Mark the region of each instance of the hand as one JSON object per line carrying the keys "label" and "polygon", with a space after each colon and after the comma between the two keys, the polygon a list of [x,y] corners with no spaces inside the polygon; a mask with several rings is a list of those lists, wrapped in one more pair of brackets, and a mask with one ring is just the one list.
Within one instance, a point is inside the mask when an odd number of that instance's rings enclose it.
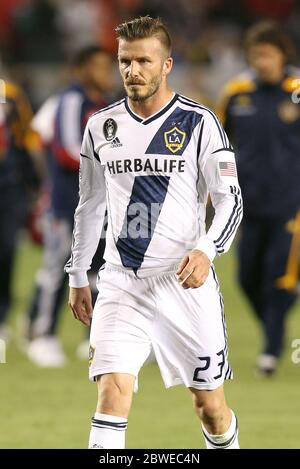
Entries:
{"label": "hand", "polygon": [[206,254],[199,250],[193,250],[186,256],[182,260],[178,270],[176,273],[178,276],[178,280],[181,284],[184,289],[193,288],[197,288],[204,284],[209,273],[211,263],[209,259]]}
{"label": "hand", "polygon": [[75,319],[80,320],[84,325],[90,326],[93,308],[92,305],[92,299],[90,287],[86,286],[87,287],[77,288],[70,287],[69,297],[69,301],[68,303],[73,313]]}

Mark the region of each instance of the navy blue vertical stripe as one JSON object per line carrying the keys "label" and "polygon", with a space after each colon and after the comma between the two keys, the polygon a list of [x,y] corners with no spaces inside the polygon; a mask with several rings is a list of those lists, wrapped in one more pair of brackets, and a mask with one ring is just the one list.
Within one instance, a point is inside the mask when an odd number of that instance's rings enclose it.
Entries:
{"label": "navy blue vertical stripe", "polygon": [[183,110],[182,108],[176,107],[172,113],[167,117],[154,136],[149,145],[145,153],[148,154],[156,154],[173,155],[174,153],[166,146],[165,137],[165,133],[168,133],[174,126],[179,130],[179,138],[182,143],[182,147],[175,152],[176,155],[183,155],[183,154],[193,135],[193,132],[196,127],[202,120],[202,115],[196,112]]}
{"label": "navy blue vertical stripe", "polygon": [[[138,268],[142,265],[146,251],[151,241],[156,224],[158,219],[162,204],[164,203],[168,188],[170,177],[164,176],[136,176],[134,182],[131,195],[126,212],[121,232],[116,243],[116,246],[119,252],[122,263],[124,267],[132,268],[136,272]],[[137,221],[139,221],[139,232],[135,229],[137,226]],[[160,204],[153,211],[153,204]]]}

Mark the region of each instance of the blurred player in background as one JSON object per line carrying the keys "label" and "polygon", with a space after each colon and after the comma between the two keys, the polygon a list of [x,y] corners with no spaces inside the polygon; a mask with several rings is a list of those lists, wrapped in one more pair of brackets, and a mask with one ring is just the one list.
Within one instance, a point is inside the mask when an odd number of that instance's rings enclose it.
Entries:
{"label": "blurred player in background", "polygon": [[[215,115],[208,109],[172,91],[167,85],[167,77],[172,68],[171,43],[168,31],[159,19],[141,17],[117,27],[119,43],[119,68],[128,97],[100,111],[88,120],[81,149],[80,201],[75,213],[75,226],[71,257],[66,266],[70,279],[70,305],[76,318],[89,326],[92,311],[91,294],[86,275],[99,240],[107,200],[108,222],[105,256],[106,264],[99,274],[99,295],[94,309],[91,332],[90,379],[97,381],[99,393],[96,414],[92,420],[89,448],[124,448],[127,423],[136,378],[150,351],[152,345],[166,387],[183,384],[192,391],[195,410],[202,422],[203,435],[208,448],[238,448],[238,430],[236,417],[226,403],[223,387],[224,380],[233,376],[227,358],[227,340],[222,300],[212,262],[215,256],[228,250],[242,215],[242,204],[232,148]],[[205,209],[209,191],[216,212],[209,231],[205,231]]]}
{"label": "blurred player in background", "polygon": [[[77,55],[74,62],[76,78],[61,94],[48,99],[33,120],[34,127],[39,132],[44,143],[49,148],[50,181],[50,206],[43,221],[44,259],[42,268],[36,276],[35,291],[27,316],[26,335],[30,342],[27,349],[27,353],[30,359],[40,366],[49,367],[56,367],[63,366],[65,362],[65,356],[60,342],[56,334],[59,314],[67,285],[66,278],[63,268],[70,255],[74,212],[78,202],[78,179],[80,146],[85,126],[89,117],[100,108],[108,104],[108,98],[112,90],[112,60],[110,55],[98,46],[91,46],[81,50]],[[95,273],[90,278],[95,302],[97,293],[96,284],[97,273],[103,262],[102,258],[105,242],[102,238],[92,268]],[[88,345],[85,352],[88,357]]]}
{"label": "blurred player in background", "polygon": [[30,126],[32,115],[31,107],[24,93],[19,86],[11,82],[1,80],[2,84],[1,90],[0,113],[0,337],[7,340],[9,334],[6,322],[12,298],[12,278],[18,233],[25,221],[31,197],[39,185],[39,179],[38,172],[40,167],[39,163],[40,151],[39,139]]}
{"label": "blurred player in background", "polygon": [[[232,138],[236,148],[240,182],[243,193],[244,205],[244,216],[238,250],[240,283],[261,325],[263,332],[263,346],[256,365],[261,375],[269,375],[275,372],[284,346],[285,324],[288,312],[296,299],[296,293],[288,289],[289,285],[282,281],[287,267],[292,237],[289,225],[296,216],[300,206],[300,107],[299,102],[300,70],[290,65],[294,58],[294,49],[290,39],[275,22],[263,22],[255,25],[248,31],[245,42],[248,61],[251,68],[226,85],[220,108],[225,129]],[[298,264],[299,252],[294,252],[294,263]]]}

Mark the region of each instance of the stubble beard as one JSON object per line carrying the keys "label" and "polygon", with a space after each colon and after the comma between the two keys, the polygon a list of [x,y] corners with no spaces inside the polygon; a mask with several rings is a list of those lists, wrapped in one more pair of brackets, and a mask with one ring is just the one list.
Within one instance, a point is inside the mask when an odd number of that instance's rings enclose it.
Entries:
{"label": "stubble beard", "polygon": [[138,88],[134,89],[130,89],[130,85],[129,87],[125,87],[126,92],[129,98],[133,101],[141,103],[144,102],[150,98],[154,95],[155,95],[159,88],[161,83],[161,77],[157,77],[150,82],[147,88],[148,88],[146,93],[144,95]]}

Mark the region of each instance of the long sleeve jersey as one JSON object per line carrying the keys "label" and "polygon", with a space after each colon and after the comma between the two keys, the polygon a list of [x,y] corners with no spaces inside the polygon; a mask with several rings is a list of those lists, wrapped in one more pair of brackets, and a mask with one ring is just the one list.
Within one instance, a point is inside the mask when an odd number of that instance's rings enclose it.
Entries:
{"label": "long sleeve jersey", "polygon": [[[164,271],[178,262],[192,249],[198,249],[206,253],[210,260],[228,250],[242,218],[242,200],[237,175],[233,150],[223,129],[213,112],[207,108],[185,97],[175,94],[165,107],[150,117],[143,119],[132,111],[127,98],[99,111],[90,118],[85,130],[81,151],[80,182],[80,200],[75,213],[75,224],[71,258],[65,267],[70,277],[70,286],[79,288],[88,285],[86,273],[96,248],[103,225],[106,205],[108,213],[108,222],[104,260],[123,269],[131,269],[138,275],[148,272]],[[205,221],[208,193],[211,198],[215,213],[211,226],[206,233]]]}
{"label": "long sleeve jersey", "polygon": [[78,174],[80,163],[80,149],[85,127],[90,115],[108,103],[101,100],[94,102],[88,97],[84,88],[80,83],[73,83],[64,90],[58,98],[56,105],[54,120],[54,132],[51,151],[53,155],[52,170],[52,176],[51,207],[53,212],[57,217],[73,219],[75,209],[78,203]]}
{"label": "long sleeve jersey", "polygon": [[289,216],[293,216],[300,206],[300,103],[299,95],[300,70],[293,67],[286,67],[282,80],[274,84],[268,84],[261,81],[254,70],[249,70],[234,78],[225,86],[219,108],[220,117],[235,149],[240,183],[243,195],[245,215],[253,217],[279,219],[285,220]]}

